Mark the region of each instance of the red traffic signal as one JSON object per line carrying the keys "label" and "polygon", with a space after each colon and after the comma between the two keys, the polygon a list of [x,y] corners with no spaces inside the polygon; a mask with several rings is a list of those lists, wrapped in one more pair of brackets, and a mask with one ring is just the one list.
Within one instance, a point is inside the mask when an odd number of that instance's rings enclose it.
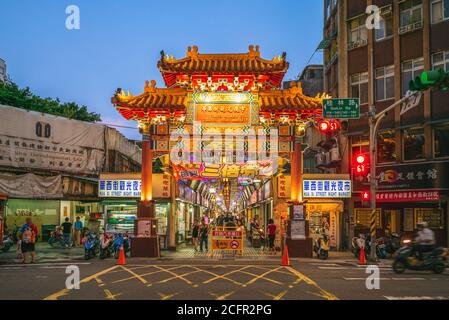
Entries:
{"label": "red traffic signal", "polygon": [[318,127],[319,131],[323,134],[331,134],[339,130],[340,130],[340,122],[336,120],[323,120],[318,123]]}
{"label": "red traffic signal", "polygon": [[356,154],[354,158],[354,164],[353,162],[355,173],[359,175],[363,175],[363,174],[367,173],[369,165],[369,159],[367,154]]}
{"label": "red traffic signal", "polygon": [[371,196],[370,192],[366,191],[364,191],[361,193],[361,197],[362,201],[369,201],[371,197]]}

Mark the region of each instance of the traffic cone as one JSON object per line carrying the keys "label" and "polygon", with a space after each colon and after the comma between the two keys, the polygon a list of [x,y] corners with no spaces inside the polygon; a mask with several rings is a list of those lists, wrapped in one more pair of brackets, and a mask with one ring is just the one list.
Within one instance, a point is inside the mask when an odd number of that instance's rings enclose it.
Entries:
{"label": "traffic cone", "polygon": [[290,264],[288,250],[287,244],[285,244],[284,247],[284,251],[282,256],[281,265],[282,266],[290,266]]}
{"label": "traffic cone", "polygon": [[357,264],[362,265],[366,265],[367,263],[366,264],[365,251],[364,246],[361,246],[360,250],[359,259],[359,263]]}
{"label": "traffic cone", "polygon": [[123,245],[120,247],[119,258],[117,262],[117,265],[126,265],[125,253],[124,250]]}

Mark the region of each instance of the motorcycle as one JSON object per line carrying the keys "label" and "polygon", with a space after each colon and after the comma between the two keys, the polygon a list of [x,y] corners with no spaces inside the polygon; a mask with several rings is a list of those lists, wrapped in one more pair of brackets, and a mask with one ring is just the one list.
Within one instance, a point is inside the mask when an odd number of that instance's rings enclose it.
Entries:
{"label": "motorcycle", "polygon": [[393,264],[393,270],[397,273],[404,273],[407,269],[412,270],[422,271],[427,270],[432,271],[436,274],[440,274],[444,272],[444,271],[447,266],[447,262],[448,250],[444,248],[440,247],[434,248],[431,252],[423,253],[423,259],[419,260],[413,250],[413,245],[409,244],[399,249],[397,255]]}
{"label": "motorcycle", "polygon": [[393,233],[389,236],[384,238],[385,244],[385,249],[386,253],[392,257],[401,247],[401,242],[400,237],[397,233]]}
{"label": "motorcycle", "polygon": [[130,246],[129,243],[129,238],[127,234],[125,232],[125,235],[119,234],[115,236],[113,244],[114,250],[114,258],[117,259],[118,259],[120,251],[121,246],[123,245],[125,256],[129,251]]}
{"label": "motorcycle", "polygon": [[[353,237],[351,244],[352,244],[352,248],[351,250],[357,260],[358,258],[359,260],[361,248],[363,245],[365,254],[365,258],[369,257],[371,253],[371,239],[370,235],[364,235],[362,234],[358,237]],[[383,238],[378,238],[380,239],[376,239],[376,256],[383,259],[387,257],[386,250],[386,246]]]}
{"label": "motorcycle", "polygon": [[66,244],[64,240],[63,235],[59,230],[55,230],[50,233],[50,236],[48,240],[49,245],[53,248],[54,248],[58,245],[59,247],[64,248],[66,247]]}
{"label": "motorcycle", "polygon": [[3,236],[3,242],[0,246],[0,251],[4,253],[8,252],[13,245],[14,243],[13,238],[14,237],[10,234]]}
{"label": "motorcycle", "polygon": [[314,250],[315,254],[316,254],[318,259],[326,260],[328,258],[329,248],[330,240],[329,242],[329,238],[326,234],[322,234],[324,235],[321,235],[315,239]]}
{"label": "motorcycle", "polygon": [[113,242],[111,238],[105,234],[102,239],[101,241],[100,248],[100,259],[103,259],[111,257],[112,255]]}
{"label": "motorcycle", "polygon": [[98,241],[97,236],[95,233],[91,232],[86,235],[85,244],[84,242],[85,252],[85,259],[88,260],[92,258],[96,257],[98,249]]}

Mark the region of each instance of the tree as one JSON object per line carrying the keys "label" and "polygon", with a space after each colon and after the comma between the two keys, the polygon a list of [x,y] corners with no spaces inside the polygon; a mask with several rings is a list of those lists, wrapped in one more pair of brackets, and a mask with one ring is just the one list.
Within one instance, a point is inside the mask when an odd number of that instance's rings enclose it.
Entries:
{"label": "tree", "polygon": [[101,121],[101,116],[98,114],[93,112],[89,112],[86,106],[80,106],[74,102],[62,103],[58,98],[54,99],[50,98],[43,98],[33,94],[28,87],[22,89],[17,86],[17,84],[12,82],[8,83],[0,83],[0,104],[11,106],[23,109],[45,113],[63,117],[71,119],[89,122],[97,122]]}

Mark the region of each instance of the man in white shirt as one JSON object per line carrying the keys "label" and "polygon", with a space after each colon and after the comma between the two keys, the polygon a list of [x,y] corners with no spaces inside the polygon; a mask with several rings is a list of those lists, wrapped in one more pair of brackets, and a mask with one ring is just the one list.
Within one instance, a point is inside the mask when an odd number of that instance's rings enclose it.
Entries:
{"label": "man in white shirt", "polygon": [[415,250],[418,254],[418,259],[422,260],[422,255],[423,253],[432,251],[434,247],[436,241],[435,240],[435,234],[432,230],[428,228],[428,223],[426,222],[422,222],[417,225],[418,229],[417,236],[415,239]]}

